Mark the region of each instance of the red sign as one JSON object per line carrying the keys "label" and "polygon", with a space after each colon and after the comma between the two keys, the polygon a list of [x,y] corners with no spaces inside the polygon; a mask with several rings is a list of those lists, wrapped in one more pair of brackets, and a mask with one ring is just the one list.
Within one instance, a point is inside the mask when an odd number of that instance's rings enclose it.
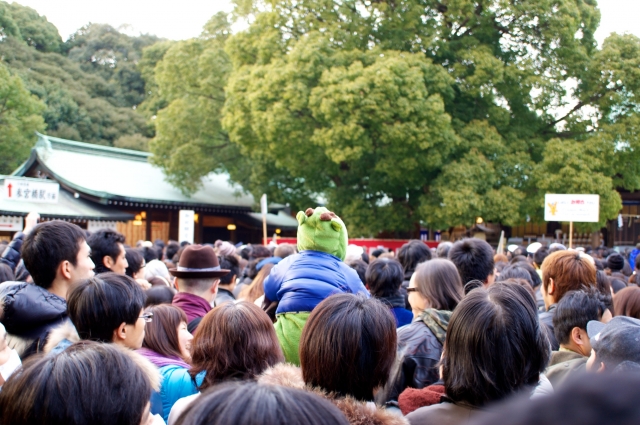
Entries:
{"label": "red sign", "polygon": [[[368,253],[379,248],[384,248],[396,252],[400,247],[409,242],[409,240],[389,239],[349,239],[348,243],[351,245],[356,245],[365,248]],[[297,244],[297,238],[283,238],[285,237],[276,239],[278,244],[287,243],[295,245]],[[434,241],[422,241],[431,248],[436,248],[440,242]]]}

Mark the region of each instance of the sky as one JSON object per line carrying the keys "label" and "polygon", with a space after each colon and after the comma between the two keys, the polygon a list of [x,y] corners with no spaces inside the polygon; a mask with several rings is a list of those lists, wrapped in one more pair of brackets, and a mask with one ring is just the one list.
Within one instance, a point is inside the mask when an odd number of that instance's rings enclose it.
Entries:
{"label": "sky", "polygon": [[[137,35],[141,33],[148,33],[164,38],[177,40],[190,38],[199,35],[203,26],[209,18],[219,11],[231,12],[231,0],[112,0],[108,1],[84,0],[18,0],[17,3],[34,8],[56,26],[65,41],[71,34],[87,23],[107,23],[131,35]],[[637,21],[640,16],[640,0],[598,0],[602,18],[596,37],[600,44],[611,32],[623,33],[627,32],[640,36],[640,26]]]}

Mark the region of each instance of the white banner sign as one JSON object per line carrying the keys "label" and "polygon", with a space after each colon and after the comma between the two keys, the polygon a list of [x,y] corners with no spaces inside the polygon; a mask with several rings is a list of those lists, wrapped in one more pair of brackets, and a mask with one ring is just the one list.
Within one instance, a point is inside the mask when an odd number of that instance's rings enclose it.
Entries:
{"label": "white banner sign", "polygon": [[576,222],[599,222],[599,195],[583,194],[545,194],[545,221]]}
{"label": "white banner sign", "polygon": [[4,196],[6,200],[13,201],[41,203],[58,203],[59,193],[59,184],[55,182],[38,179],[5,179],[4,184]]}
{"label": "white banner sign", "polygon": [[22,231],[24,226],[23,225],[23,218],[14,216],[0,216],[0,231]]}
{"label": "white banner sign", "polygon": [[115,221],[102,221],[88,220],[87,223],[87,230],[90,232],[94,232],[101,229],[108,229],[112,230],[117,231],[117,222]]}
{"label": "white banner sign", "polygon": [[181,244],[181,242],[186,241],[192,244],[194,243],[194,210],[179,210],[179,235],[178,240]]}

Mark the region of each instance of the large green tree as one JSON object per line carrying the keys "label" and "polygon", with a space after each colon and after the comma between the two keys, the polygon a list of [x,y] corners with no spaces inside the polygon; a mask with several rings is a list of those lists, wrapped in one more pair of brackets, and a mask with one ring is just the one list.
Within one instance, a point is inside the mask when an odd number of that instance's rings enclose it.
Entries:
{"label": "large green tree", "polygon": [[41,115],[44,105],[35,96],[31,95],[20,78],[10,73],[6,66],[0,63],[0,153],[0,174],[7,174],[13,171],[28,155],[33,144],[35,131],[43,131],[45,125]]}
{"label": "large green tree", "polygon": [[[632,36],[611,36],[599,50],[593,36],[600,18],[595,0],[408,0],[394,1],[326,0],[279,0],[258,5],[244,0],[238,12],[252,13],[249,28],[227,39],[225,48],[233,68],[228,74],[222,122],[233,148],[240,148],[241,173],[231,174],[257,195],[265,190],[273,199],[303,207],[303,201],[320,197],[347,220],[353,234],[370,235],[382,229],[411,233],[419,223],[434,227],[473,223],[477,216],[515,226],[528,218],[541,221],[544,192],[585,192],[601,194],[601,223],[585,227],[595,228],[616,215],[622,205],[616,188],[640,189],[638,174],[638,115],[640,40]],[[166,169],[189,191],[196,187],[199,177],[212,170],[230,166],[226,159],[194,144],[184,157],[174,145],[166,143],[164,163],[181,158]],[[218,128],[218,123],[207,124],[192,114],[202,133]],[[207,155],[209,160],[185,161]],[[226,73],[216,74],[222,82]]]}

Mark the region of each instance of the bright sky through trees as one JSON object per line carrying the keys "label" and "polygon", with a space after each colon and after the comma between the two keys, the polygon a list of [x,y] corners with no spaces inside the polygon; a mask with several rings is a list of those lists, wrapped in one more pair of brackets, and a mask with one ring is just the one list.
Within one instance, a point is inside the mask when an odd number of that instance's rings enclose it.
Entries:
{"label": "bright sky through trees", "polygon": [[[18,0],[17,3],[34,8],[58,28],[63,39],[67,39],[69,35],[88,22],[109,24],[115,27],[126,25],[131,26],[124,31],[130,34],[149,33],[160,37],[177,40],[190,38],[198,35],[206,21],[218,11],[231,11],[232,7],[229,0],[158,0],[151,2],[147,0],[120,0],[100,1],[72,0]],[[602,18],[596,38],[600,44],[611,32],[627,32],[640,36],[640,27],[637,21],[640,14],[640,0],[599,0],[598,4],[602,14]]]}

